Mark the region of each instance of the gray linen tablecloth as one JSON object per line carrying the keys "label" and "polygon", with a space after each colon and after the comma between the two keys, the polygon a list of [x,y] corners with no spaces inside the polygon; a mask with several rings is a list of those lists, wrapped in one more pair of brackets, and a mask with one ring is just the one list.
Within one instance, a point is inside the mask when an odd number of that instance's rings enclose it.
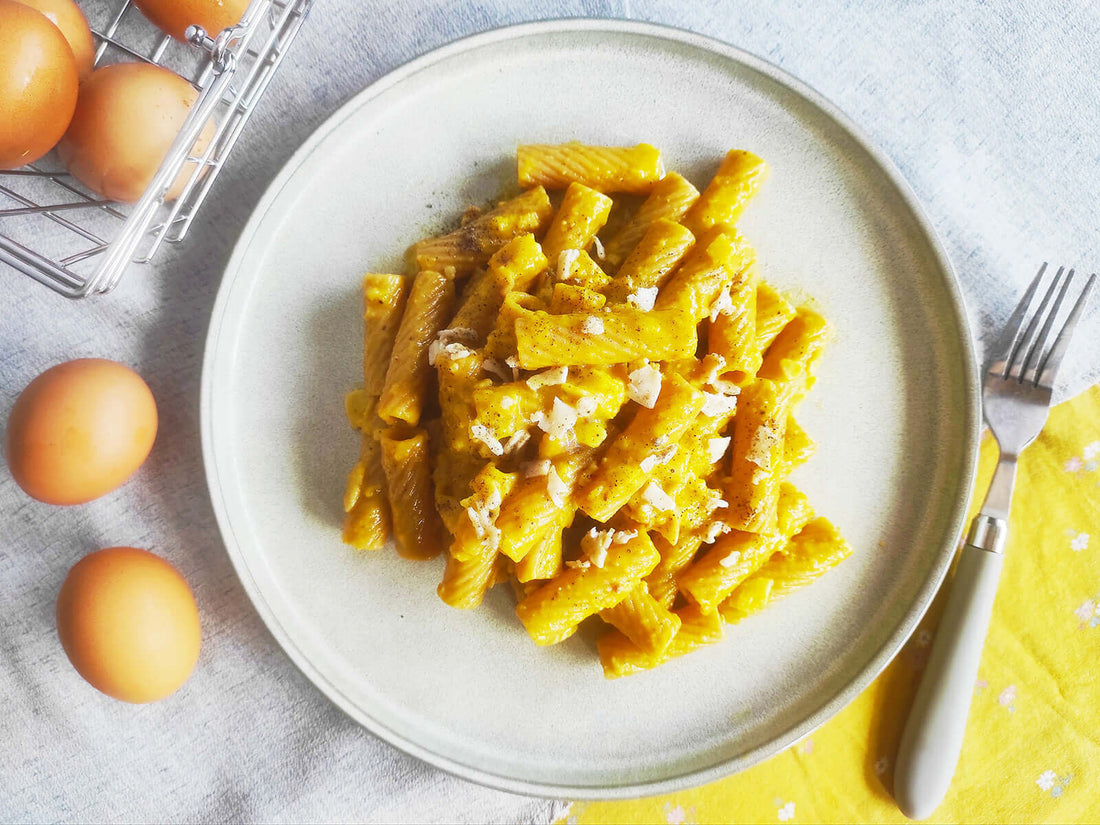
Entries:
{"label": "gray linen tablecloth", "polygon": [[[976,330],[1000,324],[1042,259],[1094,267],[1100,258],[1098,178],[1100,159],[1100,9],[1091,3],[1013,0],[971,4],[948,2],[783,2],[743,4],[672,2],[380,2],[376,0],[319,0],[183,247],[170,249],[151,267],[132,269],[114,294],[70,303],[10,270],[0,270],[0,421],[28,380],[52,364],[75,357],[103,356],[131,364],[147,379],[158,401],[162,428],[147,467],[127,486],[89,505],[64,509],[32,502],[0,472],[0,821],[549,821],[562,806],[487,790],[444,775],[376,740],[337,710],[296,670],[267,633],[231,569],[216,528],[201,467],[198,400],[204,334],[223,268],[252,207],[291,152],[340,104],[391,68],[459,36],[510,23],[560,16],[608,16],[654,21],[706,33],[762,56],[809,83],[841,107],[893,158],[916,191],[958,270]],[[199,668],[172,699],[147,706],[127,706],[96,693],[76,676],[57,642],[53,614],[57,590],[71,564],[88,551],[117,543],[150,548],[177,564],[195,589],[205,629]],[[1096,380],[1100,365],[1100,320],[1091,313],[1059,394],[1074,394]]]}

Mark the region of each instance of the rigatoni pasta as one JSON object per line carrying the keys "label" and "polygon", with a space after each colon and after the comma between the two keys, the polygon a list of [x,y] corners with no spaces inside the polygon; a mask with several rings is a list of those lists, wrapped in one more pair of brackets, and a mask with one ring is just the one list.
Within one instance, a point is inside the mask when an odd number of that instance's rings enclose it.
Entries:
{"label": "rigatoni pasta", "polygon": [[605,523],[625,506],[634,494],[646,486],[654,469],[663,456],[663,452],[673,448],[701,410],[704,402],[703,394],[674,373],[660,389],[651,408],[641,405],[627,427],[611,445],[588,482],[575,494],[578,507],[598,522]]}
{"label": "rigatoni pasta", "polygon": [[364,340],[364,390],[368,395],[377,397],[382,393],[398,327],[404,315],[407,290],[405,280],[401,275],[368,273],[363,278],[362,287],[364,306],[363,316],[366,333]]}
{"label": "rigatoni pasta", "polygon": [[655,185],[646,199],[639,207],[630,220],[605,242],[602,259],[606,267],[616,270],[637,245],[652,224],[662,219],[677,223],[699,197],[699,191],[679,173],[669,172]]}
{"label": "rigatoni pasta", "polygon": [[618,630],[645,654],[656,657],[663,653],[677,633],[682,623],[680,618],[651,596],[644,581],[639,581],[630,591],[626,598],[613,607],[602,610],[599,615],[607,623]]}
{"label": "rigatoni pasta", "polygon": [[623,192],[646,195],[664,176],[664,168],[659,150],[645,143],[632,147],[606,147],[569,143],[560,145],[531,144],[518,146],[517,165],[519,184],[524,187],[543,186],[550,189],[564,188],[573,183],[579,183],[603,193]]}
{"label": "rigatoni pasta", "polygon": [[450,234],[424,240],[416,244],[413,251],[418,268],[422,271],[436,271],[446,273],[461,279],[483,266],[490,256],[512,239],[527,234],[540,235],[553,212],[548,195],[542,187],[536,187],[511,200],[505,201],[492,210],[466,223]]}
{"label": "rigatoni pasta", "polygon": [[612,198],[575,181],[570,183],[554,216],[542,240],[542,250],[549,260],[556,260],[561,253],[568,249],[586,249],[606,222],[612,205]]}
{"label": "rigatoni pasta", "polygon": [[597,313],[575,313],[556,315],[540,311],[532,312],[519,317],[515,324],[518,363],[523,369],[534,370],[550,367],[585,365],[607,366],[645,358],[661,361],[671,361],[691,357],[697,346],[696,325],[688,314],[678,311],[643,311],[624,305],[618,305]]}
{"label": "rigatoni pasta", "polygon": [[556,643],[561,634],[577,626],[581,621],[597,612],[613,607],[625,599],[640,580],[656,566],[660,557],[647,534],[640,532],[623,544],[614,546],[601,566],[589,565],[570,568],[520,601],[516,609],[517,614],[534,641],[541,645]]}
{"label": "rigatoni pasta", "polygon": [[809,524],[789,542],[784,551],[774,555],[758,570],[744,581],[720,606],[720,612],[727,622],[735,623],[763,609],[771,602],[793,591],[809,584],[851,555],[852,550],[833,525],[824,519],[817,519]]}
{"label": "rigatoni pasta", "polygon": [[623,262],[607,292],[609,299],[623,303],[629,295],[637,293],[641,289],[650,289],[662,287],[694,244],[696,239],[689,230],[674,221],[662,218],[652,222],[633,249]]}
{"label": "rigatoni pasta", "polygon": [[748,265],[752,258],[752,251],[737,232],[721,232],[706,236],[658,295],[656,309],[677,309],[688,313],[696,324],[714,312],[719,297],[735,288],[748,277]]}
{"label": "rigatoni pasta", "polygon": [[741,393],[732,440],[732,453],[729,478],[726,487],[730,523],[737,529],[755,533],[774,533],[777,517],[777,506],[783,470],[784,440],[789,414],[797,385],[759,378]]}
{"label": "rigatoni pasta", "polygon": [[427,434],[419,428],[408,435],[392,429],[380,433],[381,461],[385,476],[387,494],[391,507],[393,526],[398,552],[405,557],[416,559],[432,558],[442,552],[444,530],[439,514],[435,510]]}
{"label": "rigatoni pasta", "polygon": [[378,415],[390,425],[400,421],[413,426],[418,425],[429,388],[429,348],[443,327],[444,320],[452,310],[455,295],[452,277],[433,271],[421,271],[414,279],[406,308],[397,332],[378,405]]}
{"label": "rigatoni pasta", "polygon": [[723,361],[721,373],[740,386],[746,385],[754,379],[762,363],[762,355],[757,336],[757,279],[751,267],[739,286],[729,289],[729,299],[720,306],[712,309],[708,333],[708,349],[711,354],[721,357]]}
{"label": "rigatoni pasta", "polygon": [[369,434],[363,433],[360,437],[361,446],[359,459],[349,474],[343,503],[345,512],[343,532],[343,541],[361,550],[375,550],[383,548],[391,531],[389,501],[385,493],[385,480],[382,468],[380,443]]}
{"label": "rigatoni pasta", "polygon": [[684,217],[683,222],[694,233],[701,234],[714,227],[733,228],[748,202],[753,197],[769,174],[768,165],[760,158],[750,152],[734,149],[726,155],[712,180]]}
{"label": "rigatoni pasta", "polygon": [[743,620],[842,561],[852,549],[786,477],[813,453],[813,443],[791,412],[814,383],[813,369],[829,333],[820,313],[795,304],[760,279],[754,251],[735,223],[768,174],[766,162],[749,152],[732,150],[702,193],[678,173],[666,173],[659,150],[649,147],[525,144],[517,152],[518,180],[525,191],[485,211],[470,208],[457,229],[413,244],[411,276],[372,273],[364,277],[364,384],[346,396],[347,417],[360,434],[360,451],[344,491],[344,541],[360,549],[379,549],[391,533],[401,555],[424,560],[446,551],[437,597],[454,608],[473,609],[497,583],[510,582],[518,619],[538,646],[562,643],[589,621],[603,629],[596,646],[607,679],[645,671],[722,639],[724,624]]}
{"label": "rigatoni pasta", "polygon": [[361,432],[360,456],[348,476],[343,504],[345,513],[343,540],[356,548],[367,550],[382,549],[389,535],[391,526],[389,503],[384,491],[385,481],[381,461],[381,449],[374,434],[383,424],[377,416],[378,397],[382,390],[398,327],[404,313],[407,291],[404,277],[392,274],[367,273],[362,280],[363,315],[366,332],[364,340],[364,387],[347,395],[345,407],[350,423]]}
{"label": "rigatoni pasta", "polygon": [[675,614],[680,621],[680,627],[670,643],[659,654],[653,654],[640,647],[619,631],[608,632],[598,640],[597,647],[606,678],[612,679],[648,670],[721,640],[724,634],[722,618],[717,612],[707,613],[692,605],[678,610]]}

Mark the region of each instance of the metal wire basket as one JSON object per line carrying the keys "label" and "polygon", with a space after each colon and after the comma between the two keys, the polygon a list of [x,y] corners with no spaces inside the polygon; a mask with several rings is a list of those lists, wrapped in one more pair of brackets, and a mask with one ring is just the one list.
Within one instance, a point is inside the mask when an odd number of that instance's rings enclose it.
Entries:
{"label": "metal wire basket", "polygon": [[[0,260],[69,298],[107,292],[117,285],[130,263],[147,264],[164,242],[181,242],[258,101],[303,22],[313,0],[252,0],[240,23],[211,38],[199,27],[188,28],[189,44],[182,43],[154,28],[128,0],[101,9],[101,21],[86,10],[97,44],[96,67],[121,59],[135,59],[169,68],[192,83],[200,94],[149,187],[135,204],[112,203],[90,192],[59,166],[52,153],[40,161],[13,171],[0,171]],[[201,155],[190,154],[198,136],[212,119],[215,135]],[[190,167],[182,193],[172,202],[163,198],[185,167]]]}

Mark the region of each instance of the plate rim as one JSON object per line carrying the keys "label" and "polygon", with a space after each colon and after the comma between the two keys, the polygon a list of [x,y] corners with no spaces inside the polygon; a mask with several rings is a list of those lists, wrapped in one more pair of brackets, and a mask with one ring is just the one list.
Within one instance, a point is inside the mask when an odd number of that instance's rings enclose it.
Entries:
{"label": "plate rim", "polygon": [[[212,309],[204,347],[200,392],[200,434],[205,478],[219,531],[232,565],[258,615],[288,658],[325,697],[368,731],[390,745],[452,775],[494,789],[531,796],[582,799],[626,799],[684,790],[737,773],[773,756],[815,731],[863,692],[898,653],[926,613],[946,575],[961,536],[974,486],[980,445],[980,398],[976,349],[963,294],[951,262],[914,191],[891,159],[837,106],[812,87],[777,66],[749,52],[708,35],[666,24],[610,18],[575,17],[538,20],[494,28],[455,39],[401,64],[366,86],[331,113],[284,163],[253,208],[226,265]],[[397,732],[359,708],[313,666],[307,655],[297,646],[259,590],[234,535],[217,474],[213,443],[213,390],[215,359],[230,295],[259,228],[286,185],[314,150],[362,106],[397,84],[447,58],[499,42],[546,34],[593,31],[644,36],[690,46],[725,58],[760,73],[814,106],[837,124],[873,161],[911,214],[942,274],[963,359],[965,406],[963,413],[965,492],[953,505],[946,539],[939,549],[929,574],[893,632],[842,691],[829,698],[803,720],[736,757],[658,779],[602,785],[570,785],[505,776],[441,755]]]}

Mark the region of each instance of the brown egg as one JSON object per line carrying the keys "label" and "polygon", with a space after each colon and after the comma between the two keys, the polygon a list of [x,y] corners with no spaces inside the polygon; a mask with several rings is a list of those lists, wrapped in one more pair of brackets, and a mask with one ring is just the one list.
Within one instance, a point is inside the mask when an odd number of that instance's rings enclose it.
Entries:
{"label": "brown egg", "polygon": [[69,44],[75,58],[80,81],[84,81],[93,70],[95,45],[90,28],[82,11],[73,0],[17,0],[23,4],[35,9],[47,17],[62,33]]}
{"label": "brown egg", "polygon": [[81,359],[57,365],[38,376],[24,389],[11,410],[6,433],[6,456],[11,473],[22,489],[34,498],[50,504],[67,505],[83,503],[103,495],[121,485],[138,469],[150,452],[157,432],[157,410],[149,387],[133,370],[116,362],[99,359]]}
{"label": "brown egg", "polygon": [[[149,185],[173,142],[198,94],[187,81],[167,69],[143,63],[120,63],[98,69],[82,84],[78,103],[69,128],[58,146],[58,154],[70,173],[95,192],[109,199],[125,202],[137,201]],[[195,167],[186,163],[167,193],[166,200],[178,198]],[[202,154],[213,136],[214,124],[208,123],[192,148],[192,154]]]}
{"label": "brown egg", "polygon": [[160,29],[180,40],[185,40],[185,31],[189,25],[200,25],[210,37],[216,37],[222,30],[239,22],[248,6],[248,0],[134,0],[134,4]]}
{"label": "brown egg", "polygon": [[58,594],[56,616],[58,635],[67,656],[79,674],[95,688],[116,699],[133,703],[145,703],[159,700],[175,692],[189,677],[199,657],[201,634],[198,610],[188,583],[170,563],[148,551],[129,547],[112,547],[89,554],[72,567]]}
{"label": "brown egg", "polygon": [[14,169],[37,160],[53,148],[68,127],[77,102],[78,72],[72,50],[60,30],[41,13],[15,0],[0,0],[0,169]]}

